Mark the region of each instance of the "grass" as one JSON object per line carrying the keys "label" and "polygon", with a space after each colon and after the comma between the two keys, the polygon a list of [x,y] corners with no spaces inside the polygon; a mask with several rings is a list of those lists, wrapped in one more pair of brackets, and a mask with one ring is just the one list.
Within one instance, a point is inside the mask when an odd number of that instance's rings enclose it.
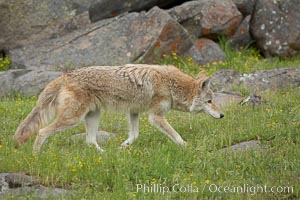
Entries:
{"label": "grass", "polygon": [[[83,140],[71,140],[70,136],[84,131],[83,125],[50,137],[39,155],[32,155],[33,138],[19,149],[15,149],[13,143],[13,134],[21,120],[28,114],[36,102],[36,98],[29,98],[3,99],[0,103],[0,172],[22,172],[39,178],[42,184],[59,187],[74,191],[70,196],[62,196],[63,199],[205,199],[300,199],[299,183],[300,167],[299,157],[300,153],[300,114],[300,90],[299,88],[285,91],[264,93],[266,104],[259,107],[232,105],[223,109],[226,116],[223,120],[216,120],[203,114],[193,115],[172,111],[167,115],[167,119],[189,144],[185,149],[177,146],[157,130],[149,126],[146,115],[142,115],[140,122],[140,138],[128,149],[124,150],[118,149],[121,142],[126,139],[127,123],[125,115],[105,112],[102,117],[101,129],[118,133],[116,137],[102,144],[107,153],[101,154],[93,148],[88,147]],[[267,185],[268,189],[274,186],[282,188],[286,186],[293,187],[293,192],[255,192],[253,188],[244,193],[228,192],[210,192],[216,190],[215,185],[232,187],[236,186],[243,187],[244,183],[250,187]],[[259,138],[262,149],[248,150],[241,152],[228,152],[220,153],[220,149],[240,142]],[[176,190],[172,192],[166,192],[163,196],[162,192],[137,192],[137,184],[155,185]],[[187,192],[179,192],[180,187]]]}

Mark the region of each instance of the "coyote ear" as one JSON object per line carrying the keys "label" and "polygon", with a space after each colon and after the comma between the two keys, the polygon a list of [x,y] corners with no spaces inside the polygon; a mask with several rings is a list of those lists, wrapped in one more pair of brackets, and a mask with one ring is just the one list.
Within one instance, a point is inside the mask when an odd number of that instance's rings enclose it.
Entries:
{"label": "coyote ear", "polygon": [[204,79],[200,84],[201,91],[202,90],[208,90],[210,86],[210,79],[208,78]]}
{"label": "coyote ear", "polygon": [[196,80],[204,80],[207,76],[206,77],[206,72],[205,71],[201,71],[201,73],[200,71],[196,77]]}

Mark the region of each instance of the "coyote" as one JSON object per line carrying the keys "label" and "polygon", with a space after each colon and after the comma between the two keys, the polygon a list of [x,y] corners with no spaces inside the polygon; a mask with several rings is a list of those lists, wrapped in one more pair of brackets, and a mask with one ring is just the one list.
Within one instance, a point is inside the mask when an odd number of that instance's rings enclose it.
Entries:
{"label": "coyote", "polygon": [[139,113],[148,111],[150,124],[157,128],[177,144],[185,146],[186,142],[182,138],[170,125],[165,118],[164,115],[171,109],[187,112],[196,113],[204,111],[215,118],[223,118],[224,114],[220,110],[214,103],[213,97],[213,93],[209,88],[209,81],[204,72],[200,72],[195,79],[173,66],[166,66],[139,64],[128,64],[121,66],[94,66],[78,69],[63,75],[54,80],[48,84],[39,96],[37,104],[26,118],[19,126],[14,135],[16,147],[18,147],[39,130],[37,137],[34,143],[33,153],[38,153],[42,145],[48,137],[58,131],[61,131],[76,125],[82,120],[84,120],[86,129],[86,143],[95,145],[98,150],[103,151],[101,147],[97,144],[96,138],[100,117],[101,110],[112,110],[128,113],[129,127],[129,137],[121,145],[121,147],[126,147],[130,145],[138,138],[139,130]]}

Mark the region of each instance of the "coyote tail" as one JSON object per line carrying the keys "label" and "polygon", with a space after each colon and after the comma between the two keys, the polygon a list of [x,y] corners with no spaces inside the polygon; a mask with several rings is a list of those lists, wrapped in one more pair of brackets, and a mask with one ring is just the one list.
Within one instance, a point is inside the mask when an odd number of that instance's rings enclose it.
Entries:
{"label": "coyote tail", "polygon": [[57,84],[51,85],[55,87],[46,87],[44,91],[40,94],[39,99],[37,104],[25,119],[19,126],[16,131],[14,135],[15,147],[18,147],[24,143],[28,140],[30,136],[34,135],[41,127],[43,127],[48,124],[50,120],[54,117],[55,113],[55,106],[57,97],[59,93],[59,85]]}

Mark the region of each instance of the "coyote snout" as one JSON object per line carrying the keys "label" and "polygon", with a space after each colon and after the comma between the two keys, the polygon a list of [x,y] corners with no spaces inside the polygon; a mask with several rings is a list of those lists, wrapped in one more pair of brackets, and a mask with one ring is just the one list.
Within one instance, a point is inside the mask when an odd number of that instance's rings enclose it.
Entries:
{"label": "coyote snout", "polygon": [[224,117],[224,115],[220,110],[216,104],[215,104],[213,100],[208,100],[206,103],[205,107],[204,105],[204,111],[208,114],[212,116],[214,118],[219,119]]}

